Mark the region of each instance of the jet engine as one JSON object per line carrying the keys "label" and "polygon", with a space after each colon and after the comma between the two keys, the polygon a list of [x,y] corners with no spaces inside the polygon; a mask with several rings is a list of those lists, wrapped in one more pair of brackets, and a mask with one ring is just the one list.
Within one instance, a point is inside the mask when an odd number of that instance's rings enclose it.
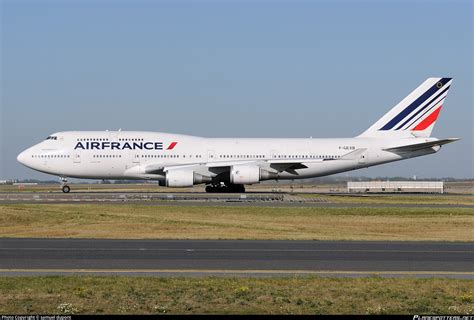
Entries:
{"label": "jet engine", "polygon": [[278,177],[278,173],[273,173],[262,169],[258,166],[235,165],[231,168],[230,175],[230,182],[233,184],[252,184],[257,183],[262,180],[274,179]]}
{"label": "jet engine", "polygon": [[166,187],[190,187],[195,184],[206,183],[211,182],[211,178],[197,173],[191,170],[169,170],[166,174]]}

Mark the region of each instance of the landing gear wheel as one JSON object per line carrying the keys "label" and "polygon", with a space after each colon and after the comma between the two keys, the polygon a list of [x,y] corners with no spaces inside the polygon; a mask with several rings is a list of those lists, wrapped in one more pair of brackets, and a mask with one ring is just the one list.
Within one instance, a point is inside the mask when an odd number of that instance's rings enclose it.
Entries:
{"label": "landing gear wheel", "polygon": [[62,192],[65,193],[69,193],[70,191],[70,187],[66,185],[62,186]]}
{"label": "landing gear wheel", "polygon": [[231,185],[227,187],[228,189],[227,193],[228,192],[233,193],[245,193],[245,189],[244,185]]}
{"label": "landing gear wheel", "polygon": [[208,193],[245,193],[245,189],[244,185],[239,185],[231,184],[229,185],[210,185],[206,186],[205,191]]}

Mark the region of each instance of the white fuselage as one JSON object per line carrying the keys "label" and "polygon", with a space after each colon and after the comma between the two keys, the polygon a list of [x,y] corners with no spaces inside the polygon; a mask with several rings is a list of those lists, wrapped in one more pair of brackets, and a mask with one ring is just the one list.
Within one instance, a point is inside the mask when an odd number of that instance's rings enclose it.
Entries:
{"label": "white fuselage", "polygon": [[[409,158],[435,153],[445,144],[460,140],[456,138],[437,139],[430,136],[452,82],[452,78],[431,77],[426,80],[367,129],[355,138],[315,139],[206,138],[157,132],[116,131],[112,132],[61,132],[51,135],[44,141],[22,152],[17,160],[28,167],[46,173],[60,176],[64,182],[66,177],[97,179],[157,179],[161,184],[172,187],[188,187],[196,184],[207,183],[206,192],[213,192],[221,190],[244,192],[244,185],[272,179],[301,179],[323,176]],[[63,185],[63,192],[69,192],[69,186]]]}
{"label": "white fuselage", "polygon": [[[97,179],[152,179],[164,181],[169,170],[191,170],[195,173],[215,180],[218,176],[231,171],[234,166],[257,166],[272,173],[260,179],[299,179],[323,176],[437,152],[437,148],[430,148],[401,155],[382,149],[406,144],[407,138],[378,138],[296,139],[209,138],[154,132],[117,131],[90,132],[60,132],[52,135],[46,140],[24,151],[18,156],[18,160],[26,166],[38,171],[62,177]],[[429,138],[410,138],[410,143],[431,141],[437,139]]]}

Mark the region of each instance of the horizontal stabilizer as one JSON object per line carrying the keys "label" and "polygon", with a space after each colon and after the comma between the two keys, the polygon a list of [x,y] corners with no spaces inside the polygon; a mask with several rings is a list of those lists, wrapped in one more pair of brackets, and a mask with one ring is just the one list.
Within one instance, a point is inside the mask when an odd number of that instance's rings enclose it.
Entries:
{"label": "horizontal stabilizer", "polygon": [[421,143],[407,145],[394,147],[390,147],[382,150],[398,153],[396,152],[412,152],[423,149],[432,147],[439,146],[460,140],[460,138],[447,138],[449,139],[444,139],[433,141]]}

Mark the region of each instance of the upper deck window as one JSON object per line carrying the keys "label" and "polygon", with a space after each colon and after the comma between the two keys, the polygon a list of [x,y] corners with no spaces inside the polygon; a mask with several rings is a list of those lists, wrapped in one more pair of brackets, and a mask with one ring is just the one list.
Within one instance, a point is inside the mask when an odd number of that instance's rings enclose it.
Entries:
{"label": "upper deck window", "polygon": [[48,140],[57,140],[57,136],[49,136],[45,139]]}

